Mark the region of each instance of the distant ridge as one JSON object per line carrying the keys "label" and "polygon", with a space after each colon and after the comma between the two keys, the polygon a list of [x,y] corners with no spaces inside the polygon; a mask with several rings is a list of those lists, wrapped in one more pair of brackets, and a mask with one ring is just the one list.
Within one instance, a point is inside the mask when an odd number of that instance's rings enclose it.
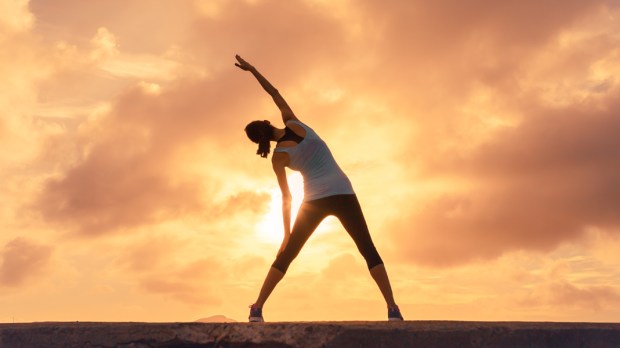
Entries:
{"label": "distant ridge", "polygon": [[208,317],[199,319],[194,322],[209,323],[226,323],[237,322],[237,321],[231,318],[229,318],[223,315],[216,315]]}

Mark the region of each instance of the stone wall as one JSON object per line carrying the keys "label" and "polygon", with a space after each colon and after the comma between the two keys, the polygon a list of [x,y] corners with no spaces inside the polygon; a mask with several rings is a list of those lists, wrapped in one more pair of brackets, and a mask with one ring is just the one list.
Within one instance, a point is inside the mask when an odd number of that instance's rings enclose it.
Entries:
{"label": "stone wall", "polygon": [[453,347],[461,348],[472,347],[591,347],[595,348],[620,347],[620,324],[571,323],[479,322],[406,321],[402,322],[320,322],[268,323],[52,323],[0,324],[0,348],[43,347],[47,348],[68,347],[92,348],[97,347],[124,347],[128,348],[151,347],[315,347]]}

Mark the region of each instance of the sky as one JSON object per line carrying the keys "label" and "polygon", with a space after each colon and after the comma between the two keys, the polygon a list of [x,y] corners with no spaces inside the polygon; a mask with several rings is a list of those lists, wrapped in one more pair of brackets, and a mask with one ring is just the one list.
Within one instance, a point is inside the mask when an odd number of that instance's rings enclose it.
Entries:
{"label": "sky", "polygon": [[[322,136],[353,183],[377,248],[386,264],[398,305],[407,320],[620,321],[620,45],[620,0],[423,1],[325,0],[105,0],[0,0],[0,198],[0,322],[65,321],[190,321],[219,314],[244,322],[278,249],[283,232],[278,186],[269,161],[255,155],[256,147],[242,132],[248,121],[266,119],[281,127],[279,111],[251,74],[234,67],[236,53],[248,60],[276,86],[299,118]],[[355,320],[386,320],[386,306],[353,242],[336,219],[328,218],[315,232],[263,309],[266,321]],[[304,182],[298,173],[288,171],[296,207],[301,202]]]}

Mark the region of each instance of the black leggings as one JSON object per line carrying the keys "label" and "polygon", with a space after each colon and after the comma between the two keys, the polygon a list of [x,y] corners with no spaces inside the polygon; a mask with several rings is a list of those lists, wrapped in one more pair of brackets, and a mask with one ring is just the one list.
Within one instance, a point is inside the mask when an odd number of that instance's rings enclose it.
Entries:
{"label": "black leggings", "polygon": [[334,215],[339,219],[346,230],[353,239],[358,249],[364,258],[369,269],[383,263],[373,243],[359,203],[355,194],[349,194],[345,195],[336,195],[305,202],[301,206],[298,212],[291,234],[290,238],[284,250],[276,258],[272,266],[285,274],[290,264],[299,253],[301,249],[310,236],[324,218],[330,215]]}

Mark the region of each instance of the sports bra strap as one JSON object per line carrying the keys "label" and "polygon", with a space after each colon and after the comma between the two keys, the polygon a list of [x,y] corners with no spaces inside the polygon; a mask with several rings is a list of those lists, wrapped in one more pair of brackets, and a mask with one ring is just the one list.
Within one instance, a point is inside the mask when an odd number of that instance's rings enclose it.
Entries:
{"label": "sports bra strap", "polygon": [[302,141],[304,140],[304,138],[295,133],[291,128],[287,127],[285,127],[285,134],[279,139],[278,139],[277,143],[280,143],[284,141],[292,141],[298,144]]}

